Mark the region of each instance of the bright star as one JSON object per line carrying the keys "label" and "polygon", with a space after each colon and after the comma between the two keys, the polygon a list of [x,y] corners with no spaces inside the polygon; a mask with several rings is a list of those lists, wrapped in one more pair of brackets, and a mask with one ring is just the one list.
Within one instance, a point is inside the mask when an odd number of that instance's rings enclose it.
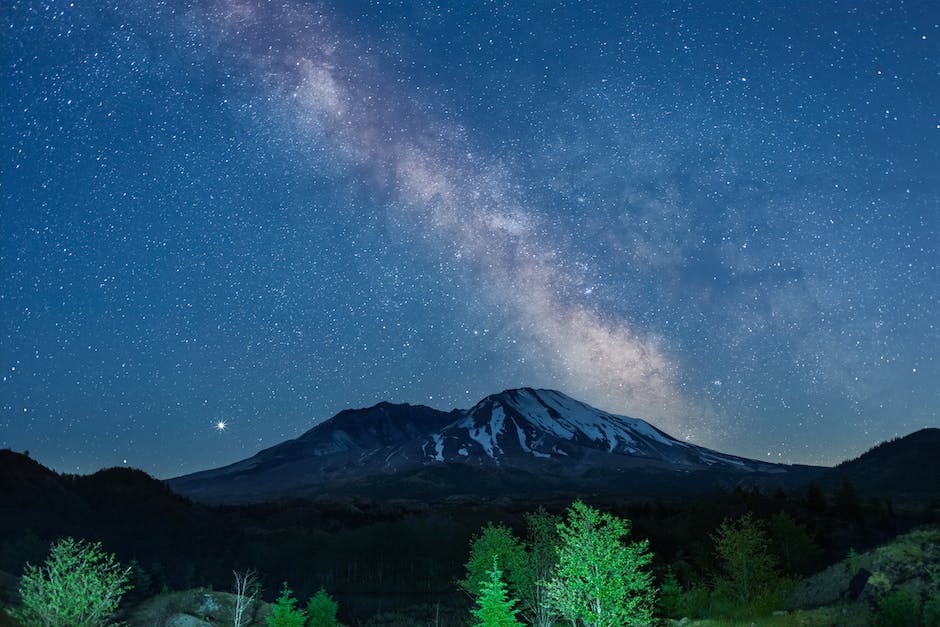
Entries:
{"label": "bright star", "polygon": [[224,420],[220,420],[216,423],[215,427],[217,431],[221,432],[225,430],[227,426],[226,422]]}

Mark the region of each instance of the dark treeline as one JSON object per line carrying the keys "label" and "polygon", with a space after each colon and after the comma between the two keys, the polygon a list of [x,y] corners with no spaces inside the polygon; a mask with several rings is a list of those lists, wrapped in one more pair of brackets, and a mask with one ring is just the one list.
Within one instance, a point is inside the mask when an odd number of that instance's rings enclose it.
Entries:
{"label": "dark treeline", "polygon": [[750,512],[767,527],[781,568],[794,576],[802,576],[843,558],[850,550],[863,551],[918,524],[938,521],[938,503],[896,505],[884,499],[862,497],[848,481],[827,490],[814,485],[789,493],[736,490],[695,502],[620,502],[582,494],[552,502],[429,504],[337,501],[301,502],[215,508],[190,502],[139,470],[111,469],[88,476],[60,476],[36,464],[0,479],[0,570],[11,576],[0,591],[7,603],[13,601],[12,577],[19,577],[26,562],[42,563],[52,541],[66,535],[101,542],[124,563],[134,563],[134,589],[126,599],[131,602],[167,590],[204,586],[227,591],[232,585],[232,570],[255,569],[262,577],[265,599],[273,599],[282,581],[289,581],[300,599],[324,586],[340,602],[341,618],[353,623],[375,611],[420,603],[470,604],[456,584],[464,574],[470,540],[487,521],[503,523],[522,533],[524,513],[540,506],[560,515],[574,497],[633,521],[632,538],[648,538],[654,555],[654,571],[660,579],[669,568],[685,588],[710,580],[715,568],[713,535],[723,520]]}

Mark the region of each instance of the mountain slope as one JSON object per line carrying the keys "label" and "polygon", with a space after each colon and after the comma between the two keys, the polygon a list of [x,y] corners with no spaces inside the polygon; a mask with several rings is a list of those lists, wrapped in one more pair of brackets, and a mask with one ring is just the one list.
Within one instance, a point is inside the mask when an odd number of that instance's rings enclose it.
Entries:
{"label": "mountain slope", "polygon": [[367,409],[344,411],[293,440],[279,444],[233,465],[168,480],[172,489],[197,500],[227,502],[329,494],[370,494],[375,496],[446,497],[458,493],[494,494],[494,486],[505,486],[505,492],[533,490],[574,493],[587,489],[638,493],[640,487],[630,485],[637,472],[658,475],[646,484],[661,485],[663,477],[675,480],[694,474],[699,484],[707,476],[709,485],[737,485],[744,477],[773,477],[784,485],[814,469],[784,466],[727,455],[672,438],[644,421],[598,410],[556,391],[524,388],[491,395],[465,411],[442,412],[428,407],[383,403]]}
{"label": "mountain slope", "polygon": [[931,498],[940,498],[940,428],[925,428],[900,438],[881,443],[855,459],[844,462],[829,470],[820,481],[824,486],[832,488],[837,486],[844,480],[850,481],[859,492],[867,496],[891,497],[896,500]]}
{"label": "mountain slope", "polygon": [[675,439],[642,420],[612,414],[599,410],[556,391],[524,388],[504,392],[484,398],[460,419],[430,437],[423,447],[426,455],[432,460],[465,463],[508,465],[529,468],[554,467],[567,474],[584,472],[586,466],[592,467],[612,461],[620,465],[634,459],[646,466],[659,465],[674,469],[703,469],[724,467],[759,472],[782,472],[782,466],[722,454]]}

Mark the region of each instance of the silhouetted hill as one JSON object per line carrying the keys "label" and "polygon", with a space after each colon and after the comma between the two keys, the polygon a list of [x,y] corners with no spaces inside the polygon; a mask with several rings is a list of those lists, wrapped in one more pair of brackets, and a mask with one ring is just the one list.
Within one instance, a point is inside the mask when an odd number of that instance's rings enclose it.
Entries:
{"label": "silhouetted hill", "polygon": [[23,498],[35,493],[48,490],[59,491],[63,490],[61,483],[61,476],[43,466],[25,454],[17,453],[9,449],[0,449],[0,490],[10,498]]}
{"label": "silhouetted hill", "polygon": [[158,561],[174,549],[179,537],[192,534],[194,529],[211,524],[212,514],[169,490],[164,483],[139,470],[123,468],[104,469],[91,475],[60,475],[24,455],[5,450],[0,453],[0,569],[14,569],[27,559],[35,563],[40,561],[48,547],[49,540],[66,535],[93,540],[107,540],[110,550]]}
{"label": "silhouetted hill", "polygon": [[79,497],[66,478],[43,466],[26,455],[3,449],[0,453],[0,537],[23,528],[38,530],[55,528],[61,519],[81,518],[89,514],[89,506]]}
{"label": "silhouetted hill", "polygon": [[0,532],[12,521],[18,526],[41,530],[62,517],[73,525],[89,529],[125,525],[134,520],[146,521],[156,515],[162,519],[170,515],[178,517],[192,509],[192,503],[187,499],[174,493],[162,482],[137,469],[121,468],[103,469],[91,475],[61,475],[47,468],[25,455],[2,449],[0,456],[0,515]]}
{"label": "silhouetted hill", "polygon": [[834,487],[846,480],[850,481],[859,493],[866,496],[888,497],[900,501],[920,501],[940,498],[940,428],[926,428],[902,437],[881,443],[857,458],[841,463],[827,472],[821,480],[823,486]]}

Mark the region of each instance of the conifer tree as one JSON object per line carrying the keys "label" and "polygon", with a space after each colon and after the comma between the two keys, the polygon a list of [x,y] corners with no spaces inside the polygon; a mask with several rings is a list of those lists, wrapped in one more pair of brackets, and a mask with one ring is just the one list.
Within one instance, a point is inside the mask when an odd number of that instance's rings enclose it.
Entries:
{"label": "conifer tree", "polygon": [[476,620],[473,627],[525,627],[516,617],[518,611],[515,607],[519,600],[508,596],[506,585],[502,579],[502,572],[499,568],[495,557],[492,568],[486,572],[486,576],[480,584],[479,595],[476,600],[477,606],[471,611]]}
{"label": "conifer tree", "polygon": [[301,609],[295,609],[294,607],[297,602],[286,582],[284,582],[281,596],[277,600],[272,608],[272,614],[268,617],[267,622],[268,627],[304,627],[306,620],[306,612]]}
{"label": "conifer tree", "polygon": [[338,610],[338,605],[322,587],[308,602],[307,609],[307,623],[308,627],[337,627],[338,625],[336,614]]}

